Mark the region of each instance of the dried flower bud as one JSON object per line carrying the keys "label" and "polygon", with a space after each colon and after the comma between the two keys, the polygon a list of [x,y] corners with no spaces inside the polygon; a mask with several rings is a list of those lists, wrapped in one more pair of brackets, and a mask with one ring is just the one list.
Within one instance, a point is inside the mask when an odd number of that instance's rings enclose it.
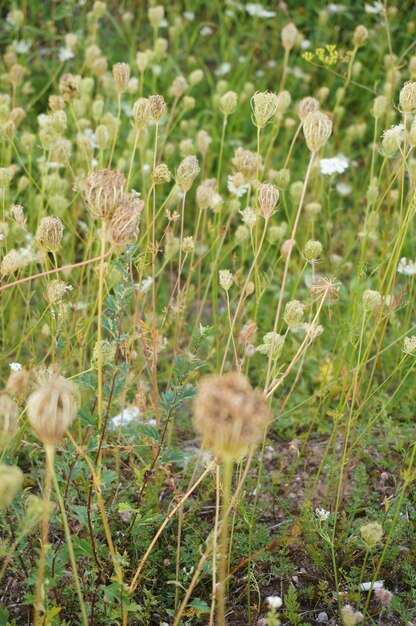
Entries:
{"label": "dried flower bud", "polygon": [[164,19],[165,11],[164,6],[160,5],[148,8],[148,18],[150,23],[155,30],[157,30]]}
{"label": "dried flower bud", "polygon": [[197,134],[197,143],[198,149],[201,154],[203,156],[207,154],[210,145],[212,141],[212,140],[208,133],[204,130],[200,130]]}
{"label": "dried flower bud", "polygon": [[330,119],[326,114],[318,111],[307,114],[303,124],[303,130],[308,148],[312,153],[316,153],[327,143],[332,131],[332,123]]}
{"label": "dried flower bud", "polygon": [[119,94],[123,94],[127,89],[128,83],[130,78],[130,74],[131,70],[129,65],[125,63],[116,63],[113,67],[113,76],[116,89]]}
{"label": "dried flower bud", "polygon": [[261,129],[269,122],[276,112],[278,104],[278,97],[275,93],[269,92],[258,92],[251,98],[251,105],[253,113],[253,122],[255,126]]}
{"label": "dried flower bud", "polygon": [[260,212],[267,221],[270,218],[274,212],[279,198],[279,192],[276,186],[272,184],[267,183],[263,183],[259,185],[258,194],[258,203]]}
{"label": "dried flower bud", "polygon": [[370,522],[360,527],[360,533],[363,540],[370,549],[376,545],[381,542],[383,534],[383,528],[379,522]]}
{"label": "dried flower bud", "polygon": [[258,392],[253,390],[249,382],[245,376],[234,372],[219,376],[208,376],[202,379],[198,387],[198,392],[194,402],[194,418],[196,430],[201,434],[203,446],[211,450],[217,457],[229,459],[237,458],[246,452],[248,448],[258,443],[270,419],[269,412],[264,397]]}
{"label": "dried flower bud", "polygon": [[74,99],[78,96],[80,83],[79,77],[69,73],[62,75],[59,84],[59,91],[61,95],[65,102],[69,102]]}
{"label": "dried flower bud", "polygon": [[407,82],[403,87],[400,92],[399,99],[399,104],[402,111],[406,114],[411,114],[416,112],[416,82]]}
{"label": "dried flower bud", "polygon": [[125,188],[126,181],[124,175],[116,170],[102,169],[104,170],[98,170],[89,174],[85,181],[84,188],[84,193],[87,205],[92,216],[97,219],[110,220],[116,209],[120,205],[124,198]]}
{"label": "dried flower bud", "polygon": [[281,39],[283,48],[288,51],[292,50],[295,44],[298,37],[298,31],[296,27],[293,23],[288,23],[282,28],[281,35]]}
{"label": "dried flower bud", "polygon": [[371,312],[380,307],[382,302],[382,298],[381,294],[377,291],[371,290],[366,290],[363,294],[362,301],[363,307],[366,312]]}
{"label": "dried flower bud", "polygon": [[403,347],[403,351],[405,354],[412,355],[416,354],[416,335],[412,335],[414,336],[406,337],[404,340]]}
{"label": "dried flower bud", "polygon": [[153,95],[148,98],[150,115],[157,123],[166,115],[167,109],[166,103],[163,96],[159,95]]}
{"label": "dried flower bud", "polygon": [[180,164],[177,170],[176,175],[176,180],[184,192],[189,191],[195,179],[199,175],[200,169],[197,157],[192,155],[185,158]]}
{"label": "dried flower bud", "polygon": [[8,213],[9,217],[15,222],[15,224],[21,228],[25,227],[27,221],[25,216],[24,213],[23,207],[20,205],[12,204],[14,205],[11,205]]}
{"label": "dried flower bud", "polygon": [[354,46],[358,48],[363,46],[364,45],[365,45],[368,39],[369,35],[367,28],[363,25],[358,25],[355,29],[353,35],[353,42]]}
{"label": "dried flower bud", "polygon": [[101,150],[105,150],[109,144],[109,134],[108,129],[105,125],[101,124],[96,128],[95,133],[96,141],[99,149]]}
{"label": "dried flower bud", "polygon": [[219,284],[227,293],[234,281],[234,279],[233,274],[227,269],[222,269],[224,270],[219,270]]}
{"label": "dried flower bud", "polygon": [[238,101],[238,97],[236,92],[232,91],[229,91],[220,97],[220,102],[219,100],[221,111],[226,115],[232,114],[236,110]]}
{"label": "dried flower bud", "polygon": [[373,114],[376,118],[381,117],[386,113],[388,105],[388,99],[385,95],[380,95],[375,98],[373,104]]}
{"label": "dried flower bud", "polygon": [[12,502],[23,483],[24,475],[18,466],[12,466],[0,463],[0,510],[7,508]]}
{"label": "dried flower bud", "polygon": [[232,164],[236,167],[237,171],[241,173],[248,182],[253,182],[256,178],[257,173],[257,169],[261,170],[261,156],[254,152],[238,147],[235,151],[234,156],[232,160]]}
{"label": "dried flower bud", "polygon": [[157,184],[170,183],[172,175],[168,168],[166,164],[161,164],[156,166],[152,174],[152,183]]}
{"label": "dried flower bud", "polygon": [[136,128],[140,130],[144,129],[148,124],[150,120],[151,116],[150,105],[149,99],[141,97],[142,98],[137,99],[134,104],[132,113],[134,122]]}
{"label": "dried flower bud", "polygon": [[126,194],[121,203],[116,209],[110,223],[110,238],[112,243],[118,245],[126,245],[134,243],[137,239],[139,232],[140,217],[144,207],[144,201],[133,194]]}
{"label": "dried flower bud", "polygon": [[297,106],[296,111],[301,121],[304,121],[309,112],[315,112],[319,110],[319,102],[316,98],[308,96],[304,98],[299,102]]}
{"label": "dried flower bud", "polygon": [[211,205],[213,197],[216,192],[216,179],[206,179],[197,187],[196,194],[196,202],[199,209],[204,210],[208,209]]}
{"label": "dried flower bud", "polygon": [[293,301],[288,302],[285,307],[284,320],[289,327],[296,326],[302,321],[304,314],[304,305],[300,301],[296,300],[291,300]]}
{"label": "dried flower bud", "polygon": [[36,376],[37,389],[29,396],[27,403],[27,413],[31,424],[37,436],[44,444],[55,445],[61,440],[75,418],[77,410],[77,390],[75,384],[58,374],[56,370],[51,369],[45,370],[40,370]]}
{"label": "dried flower bud", "polygon": [[304,251],[304,255],[307,261],[311,262],[319,259],[322,254],[323,249],[322,245],[319,241],[315,240],[309,240],[305,245]]}
{"label": "dried flower bud", "polygon": [[140,73],[144,73],[147,67],[148,67],[149,59],[147,52],[142,52],[138,51],[136,55],[136,65]]}
{"label": "dried flower bud", "polygon": [[264,354],[270,357],[274,360],[279,359],[282,353],[285,341],[285,337],[281,335],[272,331],[263,336],[263,344],[260,344],[256,349],[257,352]]}
{"label": "dried flower bud", "polygon": [[36,233],[36,239],[42,248],[51,252],[56,252],[61,246],[63,235],[63,225],[60,219],[56,217],[43,217],[41,220]]}
{"label": "dried flower bud", "polygon": [[279,189],[284,190],[287,188],[290,183],[291,176],[290,174],[290,170],[288,169],[282,169],[277,171],[274,179],[276,184]]}
{"label": "dried flower bud", "polygon": [[15,171],[13,167],[11,166],[9,167],[0,168],[0,188],[4,188],[9,187],[11,183],[14,176]]}
{"label": "dried flower bud", "polygon": [[179,99],[185,94],[188,89],[188,84],[186,80],[183,76],[179,76],[175,78],[169,90],[169,94],[173,96],[175,99]]}

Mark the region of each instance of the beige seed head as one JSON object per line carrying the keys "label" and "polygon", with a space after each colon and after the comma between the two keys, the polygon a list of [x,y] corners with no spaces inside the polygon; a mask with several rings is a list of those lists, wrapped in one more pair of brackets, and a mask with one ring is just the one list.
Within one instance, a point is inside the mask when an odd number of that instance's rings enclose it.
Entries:
{"label": "beige seed head", "polygon": [[213,197],[216,192],[217,184],[216,185],[216,179],[207,179],[201,182],[196,191],[196,202],[199,209],[204,210],[208,209],[211,205]]}
{"label": "beige seed head", "polygon": [[270,218],[274,212],[276,208],[279,197],[279,192],[276,186],[272,184],[268,183],[260,183],[258,190],[258,204],[260,212],[266,220]]}
{"label": "beige seed head", "polygon": [[128,194],[124,198],[120,205],[116,209],[111,220],[110,227],[110,238],[112,243],[118,245],[128,245],[133,243],[137,240],[139,232],[139,225],[141,216],[144,206],[144,201],[132,194]]}
{"label": "beige seed head", "polygon": [[30,380],[30,371],[24,368],[17,371],[12,371],[9,376],[5,388],[7,393],[14,398],[19,402],[21,402],[27,391],[29,386]]}
{"label": "beige seed head", "polygon": [[162,163],[155,167],[152,174],[152,182],[157,185],[158,184],[169,183],[172,177],[171,173],[167,165]]}
{"label": "beige seed head", "polygon": [[258,443],[270,418],[268,408],[263,396],[252,388],[246,377],[238,373],[232,372],[226,374],[209,376],[203,378],[198,386],[198,392],[194,402],[194,421],[196,430],[202,437],[202,445],[210,450],[220,459],[227,458],[231,459],[236,458],[245,453],[248,448]]}
{"label": "beige seed head", "polygon": [[370,522],[360,527],[360,533],[362,538],[369,548],[371,548],[378,544],[382,540],[383,532],[383,528],[379,522]]}
{"label": "beige seed head", "polygon": [[129,64],[120,62],[113,65],[113,76],[116,89],[119,94],[123,94],[127,89],[128,83],[130,78],[130,74],[131,70]]}
{"label": "beige seed head", "polygon": [[136,65],[140,73],[144,73],[149,63],[149,57],[147,53],[148,52],[142,52],[138,51],[136,55]]}
{"label": "beige seed head", "polygon": [[292,50],[297,40],[298,36],[298,31],[296,27],[293,23],[288,23],[282,28],[281,35],[281,39],[283,48],[288,51]]}
{"label": "beige seed head", "polygon": [[36,240],[43,249],[52,252],[56,252],[61,246],[63,235],[63,225],[60,219],[56,217],[45,217],[42,218],[36,233]]}
{"label": "beige seed head", "polygon": [[399,104],[402,111],[406,114],[412,114],[416,112],[416,82],[407,82],[403,87],[400,92],[399,100]]}
{"label": "beige seed head", "polygon": [[23,206],[14,204],[10,206],[8,214],[15,224],[21,228],[25,227],[27,221],[25,216],[24,213]]}
{"label": "beige seed head", "polygon": [[309,112],[315,112],[319,110],[319,101],[313,97],[309,96],[304,98],[299,102],[297,106],[296,111],[301,121],[304,121]]}
{"label": "beige seed head", "polygon": [[219,270],[219,284],[227,293],[234,281],[234,279],[233,274],[227,269],[222,269],[224,270]]}
{"label": "beige seed head", "polygon": [[304,315],[304,311],[305,307],[300,301],[296,300],[291,300],[293,301],[288,302],[285,307],[284,320],[289,327],[297,326],[302,320]]}
{"label": "beige seed head", "polygon": [[172,83],[169,89],[169,94],[177,99],[181,98],[186,92],[189,86],[186,80],[183,76],[177,76]]}
{"label": "beige seed head", "polygon": [[146,128],[150,120],[151,116],[150,106],[149,99],[141,97],[134,103],[132,114],[134,122],[136,128],[140,130]]}
{"label": "beige seed head", "polygon": [[13,179],[15,171],[13,167],[12,166],[8,167],[0,168],[0,188],[4,188],[9,187]]}
{"label": "beige seed head", "polygon": [[256,178],[258,168],[260,170],[262,165],[261,156],[256,153],[241,147],[238,147],[235,151],[234,156],[232,159],[232,163],[235,167],[244,177],[249,182],[253,182]]}
{"label": "beige seed head", "polygon": [[115,212],[116,208],[120,205],[124,198],[126,180],[123,174],[116,170],[103,169],[90,173],[86,179],[84,185],[84,192],[86,203],[93,218],[97,219],[110,220]]}
{"label": "beige seed head", "polygon": [[332,131],[332,123],[330,119],[326,114],[319,111],[308,113],[303,123],[303,130],[308,148],[312,153],[316,153],[327,143]]}
{"label": "beige seed head", "polygon": [[76,416],[77,408],[77,390],[76,385],[59,374],[56,370],[50,368],[46,370],[40,370],[36,377],[37,388],[29,397],[27,401],[27,412],[29,420],[37,436],[44,444],[55,445],[63,438],[66,431],[71,425]]}
{"label": "beige seed head", "polygon": [[382,302],[382,298],[381,294],[377,291],[373,290],[366,290],[363,294],[362,301],[363,307],[366,312],[371,312],[381,306]]}
{"label": "beige seed head", "polygon": [[355,29],[353,35],[353,42],[354,46],[358,47],[362,47],[367,42],[369,35],[369,33],[367,29],[364,25],[358,25]]}
{"label": "beige seed head", "polygon": [[278,106],[279,98],[275,93],[269,92],[258,92],[251,98],[251,104],[253,115],[253,122],[255,126],[261,129],[269,122],[276,112]]}
{"label": "beige seed head", "polygon": [[23,483],[24,476],[22,471],[16,466],[11,466],[0,462],[0,510],[7,508],[12,502]]}
{"label": "beige seed head", "polygon": [[[4,448],[17,432],[18,428],[18,423],[17,419],[19,414],[19,408],[15,401],[6,393],[0,393],[0,449]],[[21,372],[12,372],[12,374],[17,374]]]}
{"label": "beige seed head", "polygon": [[322,254],[323,249],[322,245],[319,241],[315,240],[310,240],[305,244],[304,253],[306,260],[310,262],[318,260]]}
{"label": "beige seed head", "polygon": [[178,167],[176,174],[176,181],[178,185],[182,188],[182,191],[187,192],[191,187],[195,179],[199,175],[200,169],[197,157],[193,155],[187,157],[182,161]]}
{"label": "beige seed head", "polygon": [[62,75],[59,84],[59,90],[60,94],[65,102],[69,102],[77,97],[79,92],[80,82],[79,77],[69,73]]}
{"label": "beige seed head", "polygon": [[64,296],[67,291],[67,284],[63,281],[56,279],[49,281],[47,286],[46,293],[46,299],[50,305],[55,305],[60,304]]}
{"label": "beige seed head", "polygon": [[164,6],[160,5],[148,8],[148,18],[150,23],[155,30],[157,30],[164,19],[165,11]]}
{"label": "beige seed head", "polygon": [[221,96],[219,101],[220,105],[221,111],[226,115],[232,114],[236,110],[238,101],[238,97],[236,92],[232,91],[228,91]]}
{"label": "beige seed head", "polygon": [[153,95],[148,98],[150,115],[152,119],[158,122],[166,115],[167,111],[167,106],[164,97],[160,95]]}
{"label": "beige seed head", "polygon": [[7,276],[13,273],[22,267],[24,264],[21,254],[15,249],[11,249],[10,251],[6,253],[1,262],[0,267],[0,272],[2,276]]}

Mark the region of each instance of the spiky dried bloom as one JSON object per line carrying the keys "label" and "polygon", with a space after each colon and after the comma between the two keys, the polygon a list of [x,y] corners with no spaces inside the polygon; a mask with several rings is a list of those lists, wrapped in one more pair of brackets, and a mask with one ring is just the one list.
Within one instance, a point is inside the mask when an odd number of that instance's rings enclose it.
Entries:
{"label": "spiky dried bloom", "polygon": [[234,279],[233,274],[227,269],[222,269],[224,270],[219,270],[219,284],[227,293],[234,281]]}
{"label": "spiky dried bloom", "polygon": [[151,116],[149,99],[141,97],[135,101],[132,112],[135,127],[139,130],[146,128],[150,120]]}
{"label": "spiky dried bloom", "polygon": [[182,161],[178,167],[176,174],[176,180],[177,184],[181,186],[182,191],[187,192],[191,187],[195,179],[198,175],[200,171],[200,167],[196,155],[192,155],[187,157]]}
{"label": "spiky dried bloom", "polygon": [[369,35],[369,33],[367,29],[364,25],[360,24],[355,29],[353,35],[353,42],[354,46],[358,47],[362,47],[367,42]]}
{"label": "spiky dried bloom", "polygon": [[284,320],[289,327],[296,326],[301,323],[302,319],[303,319],[305,307],[300,301],[296,300],[291,300],[293,301],[288,302],[285,307]]}
{"label": "spiky dried bloom", "polygon": [[363,621],[363,616],[361,612],[355,611],[351,605],[346,605],[341,609],[341,614],[344,626],[355,626]]}
{"label": "spiky dried bloom", "polygon": [[30,371],[23,368],[17,371],[11,371],[7,381],[5,389],[8,394],[14,398],[19,402],[21,402],[27,391],[29,387],[30,379]]}
{"label": "spiky dried bloom", "polygon": [[234,371],[223,375],[214,375],[203,378],[198,386],[198,392],[194,402],[194,421],[196,430],[202,437],[202,445],[210,450],[220,459],[231,459],[239,457],[246,452],[248,448],[257,444],[261,437],[270,419],[269,411],[263,395],[253,389],[245,376]]}
{"label": "spiky dried bloom", "polygon": [[299,34],[295,24],[291,23],[287,23],[282,29],[281,34],[281,39],[283,48],[288,51],[292,50],[295,44]]}
{"label": "spiky dried bloom", "polygon": [[244,344],[253,343],[255,339],[258,328],[256,323],[251,319],[245,324],[244,324],[239,333],[239,342]]}
{"label": "spiky dried bloom", "polygon": [[152,174],[152,181],[155,185],[159,184],[168,183],[171,181],[172,175],[167,165],[162,163],[155,167]]}
{"label": "spiky dried bloom", "polygon": [[183,76],[179,76],[174,79],[169,89],[169,94],[176,99],[181,98],[187,91],[189,86],[186,80]]}
{"label": "spiky dried bloom", "polygon": [[[15,401],[6,393],[0,393],[0,449],[4,448],[17,432],[18,428],[18,424],[17,420],[19,413],[19,408]],[[11,372],[16,374],[21,372]]]}
{"label": "spiky dried bloom", "polygon": [[210,145],[212,141],[212,139],[208,133],[205,130],[201,129],[197,134],[197,144],[199,152],[200,152],[203,156],[207,154]]}
{"label": "spiky dried bloom", "polygon": [[120,205],[124,198],[126,180],[123,174],[117,170],[101,169],[90,173],[87,177],[84,184],[84,195],[89,210],[93,218],[110,221],[116,209]]}
{"label": "spiky dried bloom", "polygon": [[273,214],[276,208],[279,197],[279,193],[278,189],[275,185],[268,183],[260,183],[258,190],[258,204],[260,212],[267,221]]}
{"label": "spiky dried bloom", "polygon": [[161,95],[152,95],[148,97],[149,105],[149,109],[151,118],[157,122],[158,122],[166,115],[167,111],[167,106],[164,97]]}
{"label": "spiky dried bloom", "polygon": [[118,245],[128,245],[133,243],[137,240],[139,232],[139,225],[141,216],[144,206],[144,201],[134,194],[130,193],[125,195],[121,203],[116,209],[111,220],[110,227],[110,238],[112,243]]}
{"label": "spiky dried bloom", "polygon": [[58,163],[62,164],[66,164],[69,160],[71,155],[72,145],[70,140],[65,138],[58,138],[51,143],[50,152],[50,157],[52,161]]}
{"label": "spiky dried bloom", "polygon": [[21,255],[16,249],[12,249],[6,253],[1,262],[0,267],[0,272],[2,276],[7,276],[13,273],[25,265]]}
{"label": "spiky dried bloom", "polygon": [[256,349],[257,352],[264,354],[270,357],[270,355],[273,360],[277,360],[281,356],[283,349],[285,341],[285,337],[272,331],[263,335],[263,344],[260,344]]}
{"label": "spiky dried bloom", "polygon": [[373,104],[373,115],[378,118],[382,116],[386,113],[388,105],[389,102],[387,97],[383,95],[382,95],[375,97]]}
{"label": "spiky dried bloom", "polygon": [[67,284],[63,281],[56,279],[49,281],[47,286],[46,293],[46,299],[50,305],[55,305],[59,304],[62,300],[68,289]]}
{"label": "spiky dried bloom", "polygon": [[9,217],[13,220],[15,224],[21,228],[25,228],[27,220],[24,214],[23,206],[15,204],[12,204],[9,209],[8,213]]}
{"label": "spiky dried bloom", "polygon": [[0,188],[5,188],[9,187],[13,179],[15,172],[15,171],[14,167],[10,166],[8,167],[0,168]]}
{"label": "spiky dried bloom", "polygon": [[404,353],[410,355],[415,355],[416,353],[416,335],[412,335],[414,336],[407,337],[404,339],[403,348]]}
{"label": "spiky dried bloom", "polygon": [[208,209],[211,205],[212,198],[216,191],[217,186],[216,179],[213,178],[202,181],[198,186],[196,192],[196,202],[199,209],[204,210]]}
{"label": "spiky dried bloom", "polygon": [[314,300],[321,300],[322,298],[327,299],[331,302],[335,302],[339,300],[340,283],[331,279],[325,277],[321,277],[312,283],[311,288],[311,294]]}
{"label": "spiky dried bloom", "polygon": [[276,112],[279,100],[277,95],[272,92],[258,92],[251,98],[251,104],[253,115],[253,122],[257,128],[261,129],[269,122]]}
{"label": "spiky dried bloom", "polygon": [[312,153],[316,153],[327,143],[332,131],[332,122],[326,114],[319,111],[315,111],[307,114],[303,123],[303,130],[308,148]]}
{"label": "spiky dried bloom", "polygon": [[66,103],[70,102],[70,101],[75,99],[79,95],[80,81],[80,77],[75,75],[68,73],[62,76],[59,82],[59,90],[60,94]]}
{"label": "spiky dried bloom", "polygon": [[153,7],[149,7],[148,12],[148,18],[150,23],[155,30],[158,29],[163,20],[165,15],[165,11],[164,6],[158,5]]}
{"label": "spiky dried bloom", "polygon": [[381,294],[377,291],[373,290],[365,290],[362,297],[362,301],[363,307],[366,312],[371,312],[380,307],[382,303],[382,298]]}
{"label": "spiky dried bloom", "polygon": [[123,94],[127,89],[131,71],[130,66],[126,63],[121,62],[113,65],[112,72],[113,70],[113,76],[116,89],[119,94]]}
{"label": "spiky dried bloom", "polygon": [[12,502],[23,483],[24,475],[18,466],[12,466],[0,463],[0,510],[7,508]]}
{"label": "spiky dried bloom", "polygon": [[315,112],[319,110],[319,101],[313,97],[309,96],[302,99],[298,104],[296,108],[296,111],[301,121],[304,121],[309,112]]}
{"label": "spiky dried bloom", "polygon": [[251,183],[256,179],[257,169],[257,165],[259,170],[261,169],[261,156],[255,152],[239,147],[235,151],[232,159],[232,163],[238,171],[244,176],[245,180]]}
{"label": "spiky dried bloom", "polygon": [[40,246],[44,249],[51,252],[56,252],[61,246],[64,228],[61,220],[56,217],[43,217],[41,220],[36,233],[36,239]]}
{"label": "spiky dried bloom", "polygon": [[238,97],[236,92],[232,91],[228,91],[221,96],[219,102],[221,111],[226,115],[232,114],[236,110],[238,101]]}
{"label": "spiky dried bloom", "polygon": [[379,588],[374,590],[374,596],[377,602],[383,607],[388,607],[391,602],[393,598],[393,594],[388,590],[383,588]]}
{"label": "spiky dried bloom", "polygon": [[77,411],[77,388],[73,382],[64,378],[53,368],[39,370],[36,375],[36,389],[29,397],[27,401],[27,412],[29,420],[37,436],[44,444],[55,445],[61,440],[75,418]]}
{"label": "spiky dried bloom", "polygon": [[322,254],[323,248],[322,244],[316,240],[310,240],[305,244],[304,253],[305,259],[310,262],[318,260]]}
{"label": "spiky dried bloom", "polygon": [[416,82],[408,81],[403,87],[400,92],[399,99],[399,104],[402,111],[406,114],[412,114],[416,112]]}

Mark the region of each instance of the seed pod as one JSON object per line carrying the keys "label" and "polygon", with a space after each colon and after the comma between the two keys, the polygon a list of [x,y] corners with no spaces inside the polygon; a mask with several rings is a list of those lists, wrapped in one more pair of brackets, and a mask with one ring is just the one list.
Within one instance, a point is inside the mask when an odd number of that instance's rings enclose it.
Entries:
{"label": "seed pod", "polygon": [[316,153],[327,143],[332,131],[332,123],[330,119],[326,114],[319,111],[308,113],[303,124],[303,130],[308,148],[312,153]]}
{"label": "seed pod", "polygon": [[126,181],[124,175],[120,172],[116,170],[102,169],[104,170],[98,170],[89,174],[85,181],[84,188],[84,193],[87,205],[92,216],[97,219],[110,220],[116,209],[121,203],[124,197],[124,192]]}
{"label": "seed pod", "polygon": [[296,111],[301,121],[304,121],[309,112],[315,112],[319,110],[319,102],[316,98],[308,96],[304,98],[299,102],[297,106]]}
{"label": "seed pod", "polygon": [[36,239],[42,248],[51,252],[56,252],[61,246],[63,235],[63,225],[60,219],[55,217],[45,217],[42,218],[36,233]]}
{"label": "seed pod", "polygon": [[153,95],[148,97],[150,116],[158,123],[166,114],[167,110],[167,106],[163,96],[159,95]]}
{"label": "seed pod", "polygon": [[362,47],[367,42],[369,35],[369,33],[367,29],[364,25],[358,25],[355,29],[353,35],[353,42],[354,46],[358,47]]}
{"label": "seed pod", "polygon": [[22,471],[16,466],[11,466],[1,463],[0,464],[0,510],[7,508],[12,502],[23,483],[24,476]]}
{"label": "seed pod", "polygon": [[258,201],[259,209],[261,213],[265,219],[269,219],[274,212],[279,198],[279,192],[276,186],[272,184],[266,183],[260,183],[258,191]]}
{"label": "seed pod", "polygon": [[238,98],[237,93],[233,91],[229,91],[222,95],[219,102],[220,104],[221,111],[226,115],[232,114],[236,109],[237,107]]}
{"label": "seed pod", "polygon": [[293,301],[288,302],[285,307],[284,320],[289,327],[296,326],[302,321],[304,315],[304,311],[305,307],[300,301],[296,300],[291,300]]}
{"label": "seed pod", "polygon": [[400,92],[399,100],[399,104],[401,109],[404,113],[409,114],[415,113],[416,109],[416,82],[407,82],[403,87]]}
{"label": "seed pod", "polygon": [[63,438],[65,431],[69,428],[76,416],[77,408],[77,389],[75,384],[58,374],[55,369],[40,370],[36,376],[37,388],[29,397],[27,403],[27,413],[31,424],[37,436],[44,444],[55,445]]}
{"label": "seed pod", "polygon": [[296,27],[293,23],[287,23],[282,29],[281,33],[281,37],[282,45],[285,50],[290,51],[294,46],[298,37],[298,31]]}
{"label": "seed pod", "polygon": [[169,183],[172,176],[166,164],[160,164],[153,170],[152,177],[152,182],[157,185],[158,184]]}
{"label": "seed pod", "polygon": [[151,115],[149,103],[149,99],[140,97],[134,104],[132,113],[134,122],[136,128],[140,130],[146,128],[150,119]]}
{"label": "seed pod", "polygon": [[134,243],[137,239],[139,232],[139,224],[142,211],[144,207],[144,201],[132,194],[128,194],[124,198],[120,205],[115,211],[111,220],[110,227],[110,238],[112,242],[117,245],[126,245]]}
{"label": "seed pod", "polygon": [[267,124],[276,112],[278,106],[279,98],[275,93],[269,92],[258,92],[251,98],[251,105],[253,113],[253,122],[255,126],[261,129]]}
{"label": "seed pod", "polygon": [[131,70],[129,65],[125,63],[116,63],[113,67],[113,76],[116,89],[119,94],[125,93],[129,81],[130,75]]}
{"label": "seed pod", "polygon": [[377,291],[373,290],[366,290],[363,294],[362,301],[365,312],[370,312],[381,306],[382,302],[382,298],[381,294]]}
{"label": "seed pod", "polygon": [[189,191],[195,179],[198,175],[200,171],[200,169],[197,157],[192,155],[185,158],[180,164],[177,170],[176,177],[176,181],[180,186],[184,192]]}

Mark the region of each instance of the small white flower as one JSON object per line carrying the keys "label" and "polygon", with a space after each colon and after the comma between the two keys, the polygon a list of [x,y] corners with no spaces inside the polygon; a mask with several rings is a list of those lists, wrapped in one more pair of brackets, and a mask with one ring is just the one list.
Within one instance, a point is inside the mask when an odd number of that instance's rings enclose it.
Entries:
{"label": "small white flower", "polygon": [[404,132],[404,125],[402,122],[398,124],[391,126],[391,128],[383,131],[382,136],[384,139],[385,137],[392,138],[396,138],[398,141],[402,139]]}
{"label": "small white flower", "polygon": [[185,19],[188,21],[193,21],[195,18],[195,13],[194,13],[191,11],[185,11],[183,14],[184,19]]}
{"label": "small white flower", "polygon": [[404,338],[403,351],[405,354],[412,355],[416,354],[416,335],[412,336]]}
{"label": "small white flower", "polygon": [[212,28],[209,26],[203,26],[200,30],[201,37],[202,36],[209,36],[214,32]]}
{"label": "small white flower", "polygon": [[257,219],[257,216],[255,212],[251,207],[248,207],[244,209],[240,211],[239,211],[242,216],[242,220],[249,228],[253,228],[256,223]]}
{"label": "small white flower", "polygon": [[26,54],[30,49],[32,45],[32,41],[28,40],[15,40],[12,42],[12,46],[16,53],[21,54]]}
{"label": "small white flower", "polygon": [[22,364],[21,364],[17,362],[13,362],[9,364],[10,368],[13,372],[17,372],[22,370]]}
{"label": "small white flower", "polygon": [[283,603],[282,598],[278,596],[267,596],[266,600],[269,606],[274,609],[277,609],[281,607]]}
{"label": "small white flower", "polygon": [[383,5],[381,1],[377,1],[372,5],[370,5],[366,3],[364,7],[366,13],[371,14],[378,15],[382,15],[384,11],[384,9]]}
{"label": "small white flower", "polygon": [[238,197],[244,196],[250,186],[244,179],[243,175],[240,173],[236,173],[236,174],[228,176],[228,182],[227,186],[230,193],[232,193]]}
{"label": "small white flower", "polygon": [[352,192],[352,187],[347,183],[343,182],[339,182],[336,186],[336,189],[340,196],[344,197],[350,195]]}
{"label": "small white flower", "polygon": [[142,294],[148,292],[152,285],[152,278],[150,275],[149,277],[143,280],[141,284],[141,288],[140,291]]}
{"label": "small white flower", "polygon": [[320,170],[323,175],[327,175],[340,174],[344,172],[349,166],[348,159],[342,155],[338,155],[338,156],[331,158],[320,159]]}
{"label": "small white flower", "polygon": [[268,18],[275,17],[276,12],[265,9],[261,4],[257,3],[248,3],[245,7],[246,11],[251,17]]}
{"label": "small white flower", "polygon": [[231,64],[226,62],[223,62],[214,72],[216,76],[224,76],[230,72],[231,68]]}
{"label": "small white flower", "polygon": [[315,510],[316,517],[321,521],[326,521],[329,517],[330,516],[330,512],[322,508],[317,507]]}
{"label": "small white flower", "polygon": [[67,48],[60,48],[58,53],[58,57],[60,62],[64,62],[69,60],[73,58],[75,56],[73,51]]}
{"label": "small white flower", "polygon": [[404,275],[411,276],[416,275],[416,259],[413,261],[409,259],[408,261],[406,257],[402,257],[398,263],[397,272]]}

